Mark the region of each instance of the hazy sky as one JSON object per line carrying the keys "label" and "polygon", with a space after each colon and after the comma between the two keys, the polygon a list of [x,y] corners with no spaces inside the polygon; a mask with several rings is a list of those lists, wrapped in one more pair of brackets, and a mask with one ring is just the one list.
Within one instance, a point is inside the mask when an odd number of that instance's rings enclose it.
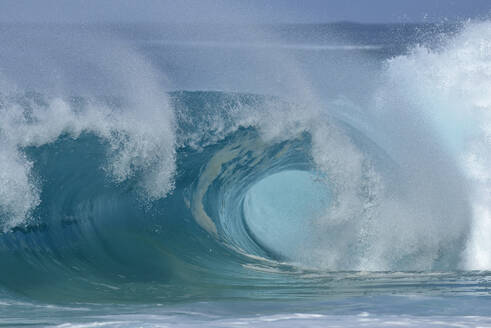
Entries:
{"label": "hazy sky", "polygon": [[222,23],[229,22],[246,23],[250,22],[265,23],[293,22],[298,23],[345,21],[370,22],[410,22],[453,20],[488,16],[491,11],[491,0],[240,0],[92,0],[0,0],[0,22],[149,22],[215,22]]}

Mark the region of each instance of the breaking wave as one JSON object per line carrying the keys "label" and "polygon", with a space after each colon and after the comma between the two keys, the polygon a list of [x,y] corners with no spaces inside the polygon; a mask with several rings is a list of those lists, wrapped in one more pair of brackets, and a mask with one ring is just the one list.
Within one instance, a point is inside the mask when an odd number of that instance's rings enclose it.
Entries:
{"label": "breaking wave", "polygon": [[7,287],[27,294],[42,295],[43,288],[62,286],[56,297],[82,293],[89,283],[95,293],[139,291],[151,295],[161,284],[185,294],[191,285],[201,296],[243,284],[261,284],[266,280],[298,279],[306,272],[361,271],[445,271],[491,268],[490,216],[491,118],[491,23],[470,23],[436,47],[417,46],[407,54],[386,61],[376,91],[367,103],[343,102],[324,103],[313,99],[291,99],[259,94],[203,91],[166,91],[165,81],[136,51],[110,41],[102,48],[85,35],[79,35],[76,42],[68,35],[60,34],[54,42],[65,42],[68,46],[54,56],[37,35],[30,37],[39,51],[35,55],[21,47],[17,39],[2,40],[7,45],[0,55],[5,67],[0,98],[0,243],[1,282]]}

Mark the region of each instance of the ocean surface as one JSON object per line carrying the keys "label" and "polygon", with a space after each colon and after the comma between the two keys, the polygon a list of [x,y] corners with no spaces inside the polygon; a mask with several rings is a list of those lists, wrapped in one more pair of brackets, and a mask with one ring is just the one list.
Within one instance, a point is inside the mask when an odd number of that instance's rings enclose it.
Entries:
{"label": "ocean surface", "polygon": [[364,25],[348,23],[301,25],[172,25],[158,24],[58,25],[0,24],[0,327],[491,327],[491,21],[468,21],[456,24],[420,24]]}

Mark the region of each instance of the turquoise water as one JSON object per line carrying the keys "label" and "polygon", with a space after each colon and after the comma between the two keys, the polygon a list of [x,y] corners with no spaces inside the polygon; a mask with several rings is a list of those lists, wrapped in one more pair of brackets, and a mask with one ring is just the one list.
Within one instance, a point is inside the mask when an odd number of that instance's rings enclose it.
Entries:
{"label": "turquoise water", "polygon": [[359,25],[353,24],[258,26],[187,26],[147,25],[82,27],[6,25],[0,29],[0,177],[0,326],[111,327],[236,327],[335,326],[490,327],[491,254],[490,231],[490,128],[491,25],[485,21],[454,25]]}

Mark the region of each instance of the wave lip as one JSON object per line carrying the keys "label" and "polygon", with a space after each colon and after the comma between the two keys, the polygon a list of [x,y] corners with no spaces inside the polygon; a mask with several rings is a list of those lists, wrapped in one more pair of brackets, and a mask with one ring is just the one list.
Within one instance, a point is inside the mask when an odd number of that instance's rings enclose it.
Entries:
{"label": "wave lip", "polygon": [[[172,188],[172,181],[175,169],[175,121],[174,114],[162,86],[161,78],[144,58],[129,47],[103,36],[95,38],[82,30],[66,29],[55,33],[48,28],[36,30],[19,28],[10,35],[0,34],[3,46],[0,56],[4,69],[0,79],[0,144],[3,173],[0,177],[0,229],[5,231],[32,219],[32,213],[39,204],[42,183],[32,172],[32,163],[24,156],[23,149],[52,143],[66,134],[76,138],[83,133],[92,133],[110,143],[105,169],[115,181],[122,182],[134,175],[136,171],[143,170],[147,173],[140,186],[143,195],[151,199],[163,198]],[[54,71],[56,76],[40,73],[44,71]],[[25,44],[29,44],[29,51],[17,51],[24,48]],[[61,78],[64,82],[63,87],[59,87]]]}

